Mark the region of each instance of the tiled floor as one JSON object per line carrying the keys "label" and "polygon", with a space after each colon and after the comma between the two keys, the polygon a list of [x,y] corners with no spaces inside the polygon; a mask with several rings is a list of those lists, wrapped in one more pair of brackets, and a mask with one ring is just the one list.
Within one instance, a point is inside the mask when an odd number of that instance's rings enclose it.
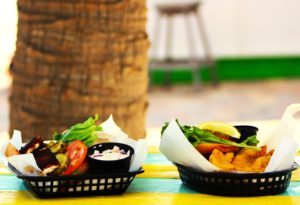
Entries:
{"label": "tiled floor", "polygon": [[[300,78],[293,80],[280,80],[249,82],[230,82],[222,83],[219,87],[215,88],[207,85],[199,92],[195,92],[192,86],[174,86],[170,88],[166,88],[156,87],[152,88],[149,94],[149,107],[147,115],[147,127],[161,127],[163,123],[173,118],[178,118],[181,122],[189,124],[196,124],[205,121],[248,121],[255,120],[278,119],[280,118],[285,108],[290,104],[300,102]],[[0,132],[6,131],[8,127],[8,103],[7,99],[9,94],[9,89],[0,89]]]}
{"label": "tiled floor", "polygon": [[247,121],[273,119],[279,119],[286,107],[290,104],[300,102],[300,78],[293,80],[275,80],[251,82],[230,82],[222,83],[219,87],[215,88],[208,86],[203,87],[202,91],[195,93],[192,87],[182,86],[169,89],[153,88],[149,95],[149,107],[147,121],[147,127],[154,127],[161,126],[163,122],[168,121],[172,118],[177,118],[184,123],[195,124],[205,121]]}

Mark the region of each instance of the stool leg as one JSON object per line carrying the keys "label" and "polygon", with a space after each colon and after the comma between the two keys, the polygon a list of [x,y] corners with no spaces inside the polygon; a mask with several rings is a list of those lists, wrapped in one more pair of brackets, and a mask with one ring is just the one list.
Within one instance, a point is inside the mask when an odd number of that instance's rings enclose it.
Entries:
{"label": "stool leg", "polygon": [[200,89],[201,79],[199,75],[200,75],[200,65],[197,61],[195,45],[195,43],[193,40],[193,31],[191,23],[189,14],[186,14],[185,16],[187,37],[188,41],[190,56],[189,62],[192,66],[193,72],[193,81],[196,92],[197,91]]}
{"label": "stool leg", "polygon": [[155,27],[154,26],[153,38],[151,44],[151,58],[152,58],[156,59],[156,55],[158,51],[159,38],[161,23],[161,14],[158,12],[156,16],[154,21]]}
{"label": "stool leg", "polygon": [[153,62],[151,61],[156,61],[158,51],[159,37],[161,25],[161,15],[158,11],[154,21],[155,26],[154,27],[153,38],[151,44],[152,49],[151,50],[151,55],[150,55],[153,60],[150,60],[148,72],[149,72],[149,87],[148,89],[150,90],[153,83],[153,74],[151,74],[150,70],[153,70]]}
{"label": "stool leg", "polygon": [[201,37],[202,45],[203,43],[204,53],[205,57],[208,62],[211,75],[213,82],[214,86],[218,84],[218,77],[214,60],[213,60],[209,44],[206,32],[204,23],[200,9],[200,5],[197,12],[196,10],[196,16],[198,16],[197,21]]}
{"label": "stool leg", "polygon": [[[166,41],[165,54],[166,64],[171,63],[172,60],[171,55],[172,50],[173,28],[173,22],[172,15],[165,15],[166,21]],[[168,86],[171,84],[170,71],[170,66],[166,65],[165,78],[165,85]]]}

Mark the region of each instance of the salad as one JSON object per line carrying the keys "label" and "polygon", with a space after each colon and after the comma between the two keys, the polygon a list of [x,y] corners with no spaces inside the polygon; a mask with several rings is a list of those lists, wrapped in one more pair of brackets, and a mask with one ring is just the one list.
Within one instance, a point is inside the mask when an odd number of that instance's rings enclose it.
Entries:
{"label": "salad", "polygon": [[43,141],[41,137],[35,137],[19,149],[16,148],[12,143],[8,143],[5,150],[5,156],[9,157],[21,155],[32,154],[36,162],[37,167],[30,165],[25,166],[23,171],[25,172],[44,176],[49,175],[80,175],[86,173],[89,167],[89,166],[86,160],[87,152],[88,147],[92,145],[97,139],[97,132],[102,131],[101,125],[97,125],[98,115],[94,118],[90,117],[85,122],[76,124],[72,126],[67,130],[61,133],[54,132],[53,136],[53,140],[47,141]]}

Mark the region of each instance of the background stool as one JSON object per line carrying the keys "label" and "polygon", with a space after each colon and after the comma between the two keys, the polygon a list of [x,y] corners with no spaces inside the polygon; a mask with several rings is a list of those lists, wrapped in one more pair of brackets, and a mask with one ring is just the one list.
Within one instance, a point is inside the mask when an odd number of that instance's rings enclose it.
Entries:
{"label": "background stool", "polygon": [[[193,82],[196,89],[199,89],[201,81],[199,71],[202,65],[208,66],[210,73],[211,78],[214,85],[218,84],[218,80],[216,68],[212,56],[204,26],[203,20],[200,11],[201,2],[195,1],[196,2],[185,3],[175,4],[177,3],[159,4],[156,5],[157,15],[157,21],[155,22],[156,26],[155,26],[152,44],[152,53],[149,67],[150,69],[157,68],[161,68],[165,71],[164,73],[165,77],[164,81],[166,85],[170,85],[170,70],[177,68],[187,68],[193,70]],[[184,17],[185,21],[187,36],[187,41],[189,49],[190,54],[188,59],[183,60],[173,59],[171,55],[172,45],[172,41],[171,43],[173,32],[173,18],[176,14]],[[189,19],[189,15],[193,15],[197,19],[197,24],[200,34],[200,39],[203,47],[204,53],[204,57],[202,58],[196,57],[195,42],[192,37],[192,23]],[[166,19],[166,28],[165,57],[161,60],[155,59],[155,54],[157,54],[158,48],[158,38],[160,34],[160,26],[162,17]]]}

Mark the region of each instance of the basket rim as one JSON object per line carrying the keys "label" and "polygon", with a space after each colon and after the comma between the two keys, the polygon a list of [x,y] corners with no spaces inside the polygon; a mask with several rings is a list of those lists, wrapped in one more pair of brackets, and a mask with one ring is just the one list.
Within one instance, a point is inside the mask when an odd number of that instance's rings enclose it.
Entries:
{"label": "basket rim", "polygon": [[8,162],[8,166],[11,172],[17,176],[17,177],[22,179],[37,180],[43,180],[47,181],[47,180],[51,181],[52,180],[60,180],[75,179],[79,179],[98,178],[110,178],[134,176],[138,174],[140,174],[144,172],[143,166],[142,168],[141,166],[138,170],[129,172],[111,173],[107,173],[91,174],[77,175],[57,176],[33,176],[25,175],[18,171],[14,166],[9,163]]}
{"label": "basket rim", "polygon": [[236,173],[238,172],[233,172],[227,171],[227,172],[222,170],[220,171],[208,172],[195,169],[196,168],[188,167],[187,166],[177,163],[173,162],[173,163],[177,168],[181,168],[189,171],[194,173],[195,174],[203,174],[211,176],[215,176],[216,175],[221,176],[219,175],[226,176],[240,176],[249,177],[262,176],[266,176],[275,174],[279,174],[287,172],[291,172],[299,168],[299,166],[295,161],[293,164],[291,168],[277,171],[267,172],[258,173],[254,172],[242,172]]}

